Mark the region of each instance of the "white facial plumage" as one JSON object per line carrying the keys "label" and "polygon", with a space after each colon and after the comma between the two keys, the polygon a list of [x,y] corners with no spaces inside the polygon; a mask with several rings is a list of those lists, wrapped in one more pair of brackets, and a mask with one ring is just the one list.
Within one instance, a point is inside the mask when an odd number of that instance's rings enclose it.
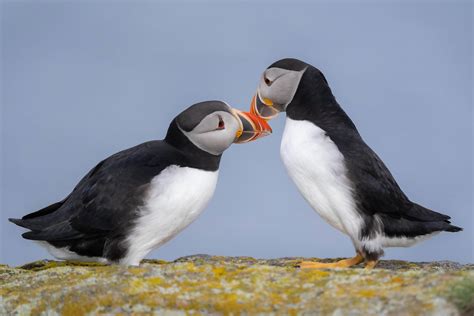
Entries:
{"label": "white facial plumage", "polygon": [[293,99],[306,68],[300,71],[296,71],[279,68],[268,68],[263,74],[259,84],[258,91],[261,99],[268,99],[272,101],[275,107],[282,111],[285,111],[286,107]]}
{"label": "white facial plumage", "polygon": [[240,127],[239,122],[235,116],[228,112],[222,111],[216,111],[204,117],[194,129],[188,132],[181,129],[183,133],[194,145],[202,150],[214,155],[220,155],[233,143],[237,136],[237,133]]}

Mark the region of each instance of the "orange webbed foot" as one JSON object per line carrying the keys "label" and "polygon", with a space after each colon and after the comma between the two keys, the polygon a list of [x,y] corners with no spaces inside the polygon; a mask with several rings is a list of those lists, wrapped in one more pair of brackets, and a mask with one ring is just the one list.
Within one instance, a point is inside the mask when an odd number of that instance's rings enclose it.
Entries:
{"label": "orange webbed foot", "polygon": [[355,257],[346,259],[340,260],[336,262],[325,263],[321,262],[305,261],[301,262],[298,266],[303,269],[323,269],[344,268],[348,268],[352,266],[356,265],[362,262],[364,259],[361,254],[357,254]]}

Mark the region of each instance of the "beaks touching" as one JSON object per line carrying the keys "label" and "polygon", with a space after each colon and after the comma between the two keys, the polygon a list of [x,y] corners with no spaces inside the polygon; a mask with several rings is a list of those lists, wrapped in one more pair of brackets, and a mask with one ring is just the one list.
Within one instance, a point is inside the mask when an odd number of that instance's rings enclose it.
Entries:
{"label": "beaks touching", "polygon": [[240,123],[240,127],[238,131],[237,131],[235,143],[244,143],[248,142],[253,141],[259,138],[264,137],[272,133],[272,130],[270,126],[266,121],[266,120],[252,113],[248,112],[244,112],[236,109],[232,109],[233,114],[237,117]]}

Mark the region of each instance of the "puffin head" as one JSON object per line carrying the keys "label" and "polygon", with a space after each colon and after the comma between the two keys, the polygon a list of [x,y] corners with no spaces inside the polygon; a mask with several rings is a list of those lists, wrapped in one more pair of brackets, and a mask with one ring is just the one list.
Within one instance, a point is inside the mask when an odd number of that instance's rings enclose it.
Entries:
{"label": "puffin head", "polygon": [[327,82],[321,71],[314,67],[300,60],[291,58],[286,58],[275,62],[268,67],[262,74],[256,93],[252,100],[251,108],[251,112],[267,120],[277,116],[279,112],[284,112],[294,104],[307,97],[311,94],[315,95],[320,94],[331,93]]}
{"label": "puffin head", "polygon": [[264,136],[268,135],[272,132],[271,128],[266,121],[254,114],[234,109],[224,102],[220,101],[206,101],[192,105],[177,116],[174,120],[167,135],[167,140],[174,135],[170,131],[178,129],[192,144],[201,150],[213,155],[220,155],[233,143],[244,143],[252,141]]}

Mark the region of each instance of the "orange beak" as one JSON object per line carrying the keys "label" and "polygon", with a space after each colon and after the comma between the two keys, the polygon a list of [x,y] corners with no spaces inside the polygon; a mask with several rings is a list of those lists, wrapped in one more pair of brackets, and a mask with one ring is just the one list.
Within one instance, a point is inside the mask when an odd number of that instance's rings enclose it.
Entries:
{"label": "orange beak", "polygon": [[240,123],[240,127],[236,135],[235,143],[244,143],[249,142],[268,135],[272,133],[272,130],[269,124],[263,119],[257,115],[247,112],[243,112],[236,109],[232,109],[233,114],[237,118]]}
{"label": "orange beak", "polygon": [[259,94],[257,93],[252,99],[251,103],[250,112],[264,119],[265,120],[269,120],[275,117],[279,114],[279,110],[275,108],[272,101],[267,99],[261,100]]}

